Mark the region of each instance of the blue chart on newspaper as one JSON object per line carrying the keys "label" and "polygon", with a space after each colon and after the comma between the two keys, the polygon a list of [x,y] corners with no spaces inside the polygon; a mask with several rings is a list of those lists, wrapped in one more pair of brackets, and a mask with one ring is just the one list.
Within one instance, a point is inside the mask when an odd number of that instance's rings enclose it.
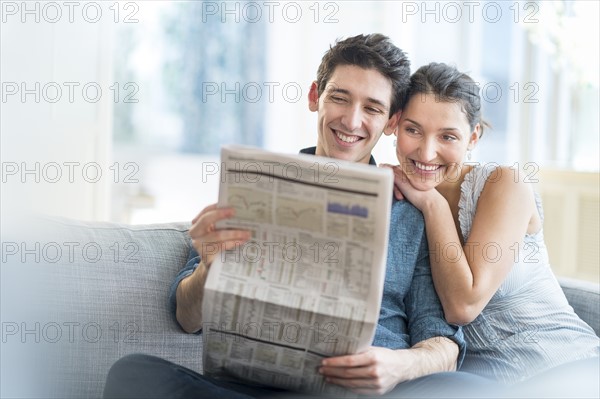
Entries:
{"label": "blue chart on newspaper", "polygon": [[[220,252],[211,266],[205,289],[203,305],[203,357],[204,373],[216,377],[242,379],[255,383],[294,390],[316,392],[337,392],[337,387],[324,382],[317,370],[322,358],[360,352],[371,344],[379,314],[385,271],[393,178],[390,170],[317,156],[277,154],[250,147],[230,146],[222,148],[219,206],[235,207],[236,215],[217,227],[250,230],[253,238],[238,249]],[[206,251],[218,251],[219,247],[207,245]]]}

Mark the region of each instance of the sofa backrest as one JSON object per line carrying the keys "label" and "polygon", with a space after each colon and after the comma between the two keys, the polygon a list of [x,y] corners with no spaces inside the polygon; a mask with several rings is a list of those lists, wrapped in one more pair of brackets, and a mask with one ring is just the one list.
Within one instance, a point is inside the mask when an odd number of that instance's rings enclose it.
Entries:
{"label": "sofa backrest", "polygon": [[567,299],[579,317],[594,329],[596,335],[600,336],[600,285],[592,282],[569,278],[561,277],[559,282]]}

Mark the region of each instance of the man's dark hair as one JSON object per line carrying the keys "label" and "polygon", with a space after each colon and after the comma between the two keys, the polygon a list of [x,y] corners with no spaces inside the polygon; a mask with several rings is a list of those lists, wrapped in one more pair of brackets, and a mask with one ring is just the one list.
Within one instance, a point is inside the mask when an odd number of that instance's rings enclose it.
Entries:
{"label": "man's dark hair", "polygon": [[344,65],[352,65],[367,69],[374,69],[390,80],[392,84],[392,96],[389,117],[399,110],[409,84],[410,74],[410,63],[405,53],[391,42],[389,38],[381,34],[370,34],[351,37],[344,40],[337,40],[334,46],[330,47],[323,57],[317,73],[317,85],[319,96],[324,92],[327,84],[337,66]]}

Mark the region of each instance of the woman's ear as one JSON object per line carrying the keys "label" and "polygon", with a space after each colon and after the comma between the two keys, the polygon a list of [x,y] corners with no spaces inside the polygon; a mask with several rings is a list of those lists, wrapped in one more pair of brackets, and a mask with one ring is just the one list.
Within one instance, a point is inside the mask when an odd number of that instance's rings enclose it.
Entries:
{"label": "woman's ear", "polygon": [[468,147],[468,150],[473,150],[474,148],[477,144],[479,140],[481,127],[479,123],[477,123],[471,135]]}
{"label": "woman's ear", "polygon": [[386,125],[384,129],[384,134],[388,136],[392,134],[396,135],[401,114],[401,111],[397,111],[396,113],[391,116]]}
{"label": "woman's ear", "polygon": [[318,104],[319,96],[317,82],[313,81],[310,87],[308,95],[308,104],[310,112],[314,112],[318,111]]}

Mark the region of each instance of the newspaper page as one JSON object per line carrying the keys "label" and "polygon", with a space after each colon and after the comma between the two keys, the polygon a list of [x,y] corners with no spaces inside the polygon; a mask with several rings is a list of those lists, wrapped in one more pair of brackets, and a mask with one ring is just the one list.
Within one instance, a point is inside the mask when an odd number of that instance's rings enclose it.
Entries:
{"label": "newspaper page", "polygon": [[326,383],[317,370],[323,358],[356,353],[365,350],[372,342],[379,315],[385,273],[393,178],[391,170],[371,166],[309,155],[282,155],[244,146],[230,146],[222,148],[219,207],[235,207],[235,217],[222,222],[218,227],[250,230],[253,238],[238,249],[221,252],[211,265],[205,288],[203,304],[203,365],[205,374],[218,378],[244,380],[249,383],[306,392],[344,393],[341,387]]}

